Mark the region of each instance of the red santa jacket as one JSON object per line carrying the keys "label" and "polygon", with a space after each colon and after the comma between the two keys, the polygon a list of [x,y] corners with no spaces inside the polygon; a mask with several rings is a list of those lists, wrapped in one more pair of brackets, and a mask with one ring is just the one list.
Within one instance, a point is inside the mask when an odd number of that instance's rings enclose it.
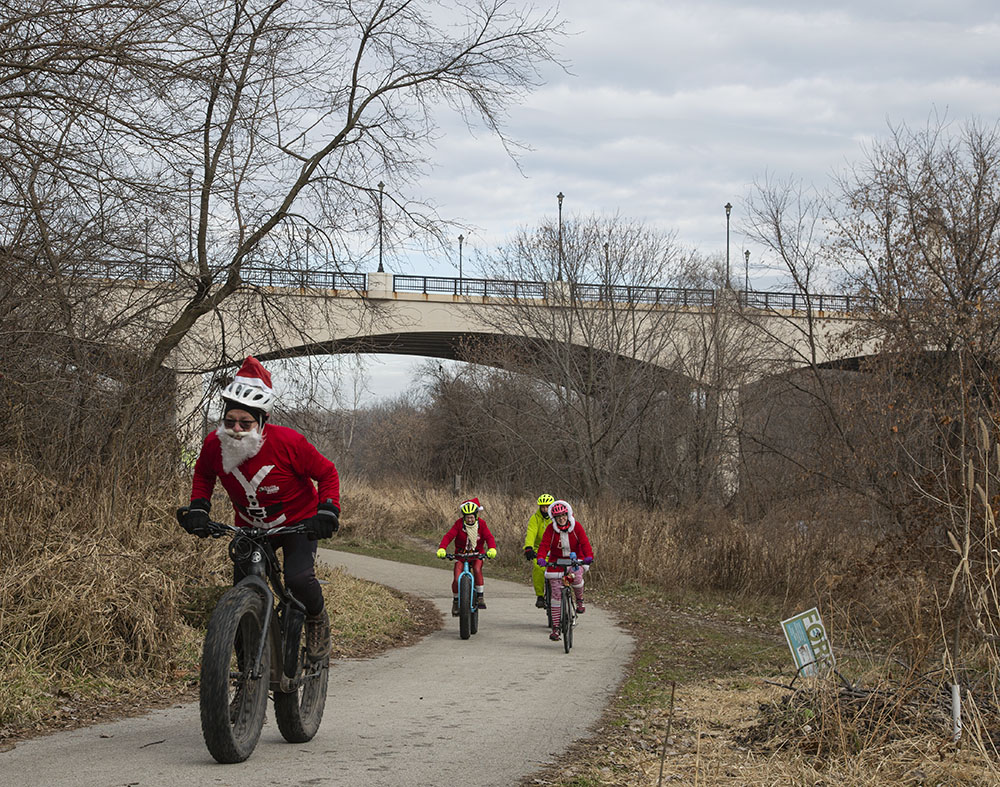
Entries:
{"label": "red santa jacket", "polygon": [[195,465],[191,499],[210,499],[217,478],[222,484],[234,505],[235,525],[267,528],[285,524],[293,524],[316,514],[318,501],[330,500],[339,511],[339,477],[335,465],[318,451],[302,434],[291,428],[269,424],[263,430],[264,439],[260,451],[228,473],[223,471],[220,440],[215,431],[207,436]]}
{"label": "red santa jacket", "polygon": [[477,542],[474,549],[468,549],[468,538],[464,528],[463,519],[459,517],[442,539],[438,548],[446,548],[451,541],[455,541],[455,553],[459,554],[471,552],[485,553],[487,548],[496,548],[494,537],[483,519],[478,519],[479,532]]}
{"label": "red santa jacket", "polygon": [[[555,578],[563,575],[562,566],[557,571],[554,565],[558,558],[569,558],[571,553],[575,552],[578,560],[586,558],[593,558],[593,550],[582,524],[578,520],[572,519],[570,531],[566,534],[569,548],[564,550],[561,545],[560,531],[551,524],[547,526],[537,553],[539,557],[545,558],[547,565],[545,576],[549,578]],[[552,566],[551,571],[547,566]]]}

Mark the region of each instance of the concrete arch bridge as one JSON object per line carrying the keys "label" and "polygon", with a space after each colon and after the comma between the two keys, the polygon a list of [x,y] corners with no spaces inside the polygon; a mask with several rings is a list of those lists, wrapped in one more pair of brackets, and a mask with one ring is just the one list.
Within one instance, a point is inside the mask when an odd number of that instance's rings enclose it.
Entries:
{"label": "concrete arch bridge", "polygon": [[[743,383],[813,363],[828,365],[849,364],[852,359],[878,350],[872,341],[860,346],[850,338],[872,307],[871,300],[844,295],[804,296],[800,293],[725,291],[454,278],[380,273],[327,273],[277,270],[247,272],[248,291],[230,299],[213,319],[201,318],[170,359],[181,380],[179,410],[192,413],[204,405],[204,373],[221,370],[220,358],[233,365],[250,353],[264,360],[346,352],[387,353],[467,360],[469,347],[484,341],[510,346],[542,346],[548,342],[594,348],[689,379],[694,386],[714,385],[720,364],[738,355],[744,360]],[[282,318],[261,320],[259,312],[265,300],[270,313]]]}

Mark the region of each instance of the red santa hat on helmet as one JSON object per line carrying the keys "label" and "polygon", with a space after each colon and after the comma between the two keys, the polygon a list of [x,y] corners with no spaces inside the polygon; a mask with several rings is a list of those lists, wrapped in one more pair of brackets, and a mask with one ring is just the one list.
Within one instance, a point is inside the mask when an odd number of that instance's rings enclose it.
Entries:
{"label": "red santa hat on helmet", "polygon": [[238,372],[235,376],[233,382],[241,382],[251,386],[260,388],[264,391],[273,394],[273,388],[270,374],[254,356],[247,356]]}
{"label": "red santa hat on helmet", "polygon": [[224,412],[233,409],[244,409],[258,416],[258,420],[264,420],[270,412],[275,396],[270,374],[255,357],[248,356],[233,379],[222,391],[222,397],[224,401]]}

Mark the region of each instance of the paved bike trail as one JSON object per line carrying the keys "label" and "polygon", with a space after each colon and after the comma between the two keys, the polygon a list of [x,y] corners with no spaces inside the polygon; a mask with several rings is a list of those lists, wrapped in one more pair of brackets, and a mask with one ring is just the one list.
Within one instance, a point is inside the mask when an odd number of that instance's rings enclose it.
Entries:
{"label": "paved bike trail", "polygon": [[323,549],[321,559],[352,574],[432,599],[446,617],[444,628],[414,644],[365,660],[334,661],[331,667],[329,693],[322,727],[311,742],[293,745],[282,741],[270,709],[258,746],[247,763],[219,766],[209,755],[202,740],[196,703],[153,712],[143,717],[102,724],[27,741],[0,755],[0,782],[21,787],[72,785],[79,787],[187,787],[195,785],[260,787],[357,785],[379,787],[412,787],[456,782],[471,786],[513,785],[565,750],[571,741],[586,736],[621,681],[633,642],[606,613],[590,604],[581,619],[570,655],[548,639],[543,611],[535,609],[529,579],[518,585],[486,577],[487,610],[480,613],[480,632],[464,642],[459,638],[457,620],[451,617],[450,570],[407,565]]}

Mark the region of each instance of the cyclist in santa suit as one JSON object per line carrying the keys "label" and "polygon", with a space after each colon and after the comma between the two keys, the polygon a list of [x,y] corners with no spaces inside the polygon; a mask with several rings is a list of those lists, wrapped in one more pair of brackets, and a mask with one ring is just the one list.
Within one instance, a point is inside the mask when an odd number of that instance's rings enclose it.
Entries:
{"label": "cyclist in santa suit", "polygon": [[[247,357],[233,381],[222,390],[223,418],[218,428],[206,437],[195,465],[190,505],[180,524],[187,532],[203,537],[208,535],[210,500],[217,479],[232,501],[236,526],[266,528],[303,523],[308,532],[274,536],[273,545],[283,551],[283,568],[286,585],[306,609],[306,636],[309,659],[317,660],[330,653],[329,619],[314,566],[318,538],[328,538],[339,529],[339,477],[334,463],[322,455],[303,435],[291,428],[267,423],[275,397],[269,372],[253,357]],[[243,577],[234,575],[234,583]]]}

